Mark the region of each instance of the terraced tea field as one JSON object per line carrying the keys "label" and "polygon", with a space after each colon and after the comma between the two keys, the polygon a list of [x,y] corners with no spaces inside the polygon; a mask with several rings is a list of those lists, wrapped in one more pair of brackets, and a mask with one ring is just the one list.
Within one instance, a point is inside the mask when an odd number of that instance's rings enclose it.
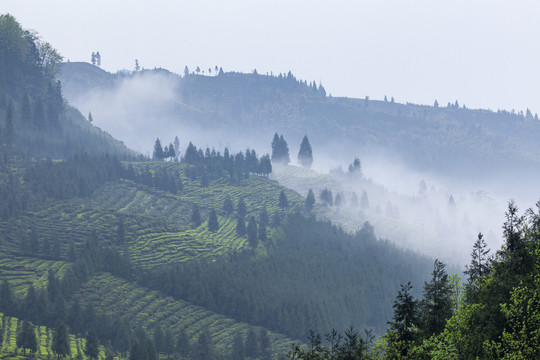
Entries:
{"label": "terraced tea field", "polygon": [[31,257],[23,257],[11,255],[7,255],[6,253],[0,252],[0,281],[8,280],[15,293],[21,295],[25,293],[27,288],[32,284],[37,288],[44,288],[47,283],[48,270],[52,269],[56,276],[61,278],[69,265],[69,263],[62,261],[47,260]]}
{"label": "terraced tea field", "polygon": [[[22,325],[22,321],[14,317],[5,316],[0,312],[0,328],[3,333],[3,341],[0,345],[0,359],[27,359],[28,357],[23,355],[22,349],[18,349],[16,345],[16,339],[18,331]],[[56,356],[51,349],[53,334],[53,330],[44,326],[36,326],[35,329],[38,348],[35,354],[35,358],[42,359],[50,359]],[[88,359],[84,354],[84,350],[86,343],[85,339],[70,334],[69,338],[71,357],[75,359]],[[100,345],[98,360],[105,360],[105,349]],[[116,357],[115,359],[120,359]]]}
{"label": "terraced tea field", "polygon": [[[81,298],[81,304],[92,303],[98,312],[113,316],[125,316],[134,326],[142,326],[150,330],[157,324],[163,327],[170,328],[176,336],[181,329],[185,329],[192,342],[195,342],[200,332],[206,328],[209,332],[216,350],[226,353],[230,351],[235,334],[239,333],[246,334],[249,328],[248,324],[242,323],[191,304],[187,302],[173,299],[158,292],[147,289],[108,274],[102,274],[95,277],[86,284],[82,288],[76,295]],[[272,348],[275,353],[287,352],[294,341],[276,333],[270,333]]]}

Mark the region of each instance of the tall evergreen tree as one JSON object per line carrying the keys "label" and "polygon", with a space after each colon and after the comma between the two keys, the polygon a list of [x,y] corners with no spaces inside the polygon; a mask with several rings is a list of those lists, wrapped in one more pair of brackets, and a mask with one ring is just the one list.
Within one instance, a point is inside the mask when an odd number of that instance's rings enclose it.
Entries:
{"label": "tall evergreen tree", "polygon": [[193,204],[191,217],[191,221],[194,227],[199,227],[201,224],[202,223],[201,216],[199,208],[197,204]]}
{"label": "tall evergreen tree", "polygon": [[255,217],[251,216],[248,222],[247,231],[248,243],[253,247],[257,247],[258,243],[257,235],[257,223],[255,219]]}
{"label": "tall evergreen tree", "polygon": [[64,323],[60,320],[59,320],[54,330],[51,350],[58,356],[62,357],[70,354],[70,349],[68,336],[67,329]]}
{"label": "tall evergreen tree", "polygon": [[245,203],[243,199],[241,198],[240,198],[237,205],[237,215],[239,218],[243,218],[246,216],[247,212],[247,208]]}
{"label": "tall evergreen tree", "polygon": [[312,189],[309,189],[308,194],[305,201],[305,209],[307,213],[311,213],[311,212],[313,209],[315,202],[315,197],[313,192]]}
{"label": "tall evergreen tree", "polygon": [[85,350],[85,354],[91,359],[97,359],[99,355],[99,348],[98,339],[96,334],[93,328],[87,332]]}
{"label": "tall evergreen tree", "polygon": [[471,253],[471,264],[466,266],[466,270],[463,272],[468,276],[467,283],[467,288],[469,292],[473,290],[478,288],[480,280],[487,276],[491,271],[491,258],[489,255],[490,249],[488,249],[482,234],[483,233],[479,233],[477,239],[473,245],[473,249]]}
{"label": "tall evergreen tree", "polygon": [[197,340],[194,351],[194,360],[214,360],[214,350],[211,338],[207,330],[205,328],[200,334]]}
{"label": "tall evergreen tree", "polygon": [[184,357],[188,356],[190,352],[190,345],[188,336],[185,330],[185,329],[182,328],[179,333],[176,340],[175,352],[180,355]]}
{"label": "tall evergreen tree", "polygon": [[395,332],[396,337],[393,342],[392,346],[396,348],[401,357],[406,358],[408,351],[416,337],[416,329],[418,318],[418,301],[414,299],[411,293],[412,286],[409,281],[406,285],[401,284],[401,288],[393,305],[394,313],[392,322],[390,323],[392,331]]}
{"label": "tall evergreen tree", "polygon": [[360,201],[360,205],[362,209],[366,209],[369,208],[370,204],[369,201],[368,196],[365,190],[362,193],[361,199]]}
{"label": "tall evergreen tree", "polygon": [[422,315],[422,328],[426,337],[439,334],[444,328],[447,319],[452,316],[452,300],[451,302],[452,288],[448,276],[445,270],[445,264],[436,259],[434,263],[434,268],[432,274],[431,282],[425,282],[423,291],[424,297],[421,303]]}
{"label": "tall evergreen tree", "polygon": [[243,217],[238,217],[237,222],[236,228],[236,232],[238,236],[245,236],[246,234],[246,228],[245,221]]}
{"label": "tall evergreen tree", "polygon": [[37,349],[37,341],[34,326],[29,323],[31,322],[24,320],[20,329],[16,337],[16,343],[17,347],[25,349],[23,350],[26,355],[26,350],[30,350],[30,353],[34,353]]}
{"label": "tall evergreen tree", "polygon": [[157,160],[161,160],[165,158],[165,154],[160,141],[159,138],[157,138],[154,145],[153,158]]}
{"label": "tall evergreen tree", "polygon": [[227,195],[224,201],[223,208],[227,215],[229,215],[233,212],[234,208],[233,203],[229,195]]}
{"label": "tall evergreen tree", "polygon": [[219,231],[219,224],[217,216],[215,209],[211,209],[210,212],[208,223],[208,227],[209,231],[214,232],[216,232],[218,229]]}
{"label": "tall evergreen tree", "polygon": [[301,143],[298,155],[298,160],[301,165],[307,168],[311,168],[311,167],[313,160],[312,150],[311,146],[307,137],[307,135],[305,135]]}

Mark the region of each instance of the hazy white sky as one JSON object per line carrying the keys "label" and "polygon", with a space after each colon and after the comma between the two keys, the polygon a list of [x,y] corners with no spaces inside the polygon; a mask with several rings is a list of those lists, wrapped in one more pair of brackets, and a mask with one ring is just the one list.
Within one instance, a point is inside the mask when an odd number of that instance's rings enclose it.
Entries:
{"label": "hazy white sky", "polygon": [[292,71],[298,78],[320,81],[332,95],[378,99],[394,96],[396,101],[430,104],[436,99],[442,104],[456,100],[472,108],[531,110],[540,113],[540,0],[437,0],[309,1],[199,0],[195,1],[161,0],[150,1],[98,0],[1,0],[0,13],[10,12],[26,28],[35,29],[69,61],[89,61],[92,51],[101,51],[103,68],[112,72],[124,68],[132,69],[136,58],[144,68],[163,67],[180,74],[186,64],[190,69],[220,66],[226,71],[248,72],[256,68],[259,73]]}

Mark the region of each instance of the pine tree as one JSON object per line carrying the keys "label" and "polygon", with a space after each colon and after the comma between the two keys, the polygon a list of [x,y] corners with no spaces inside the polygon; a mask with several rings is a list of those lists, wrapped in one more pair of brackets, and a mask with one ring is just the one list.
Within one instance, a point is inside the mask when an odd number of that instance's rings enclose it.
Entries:
{"label": "pine tree", "polygon": [[342,196],[340,192],[337,192],[334,200],[334,205],[339,208],[342,204]]}
{"label": "pine tree", "polygon": [[365,190],[364,190],[361,197],[360,204],[360,205],[362,209],[366,209],[369,208],[370,204],[369,201],[368,196]]}
{"label": "pine tree", "polygon": [[21,328],[18,333],[16,337],[16,343],[17,347],[25,349],[23,350],[26,355],[26,350],[30,350],[31,353],[34,353],[37,349],[37,341],[34,326],[29,323],[31,322],[24,320]]}
{"label": "pine tree", "polygon": [[352,164],[350,164],[348,170],[349,174],[354,175],[362,175],[362,172],[360,160],[356,157],[355,157]]}
{"label": "pine tree", "polygon": [[214,359],[214,351],[212,341],[207,329],[204,329],[200,334],[197,341],[194,351],[194,360],[210,360]]}
{"label": "pine tree", "polygon": [[91,113],[92,112],[89,112],[88,116],[88,120],[91,124],[93,121],[93,117]]}
{"label": "pine tree", "polygon": [[311,146],[307,137],[307,135],[305,135],[301,143],[298,155],[298,160],[301,165],[307,168],[311,168],[311,167],[313,160],[312,150]]}
{"label": "pine tree", "polygon": [[61,321],[59,321],[56,326],[53,334],[52,345],[51,350],[58,356],[62,357],[70,354],[70,349],[68,336],[67,331],[65,324]]}
{"label": "pine tree", "polygon": [[190,346],[189,339],[185,330],[185,329],[182,328],[179,333],[176,340],[175,352],[180,355],[184,357],[186,357],[190,352]]}
{"label": "pine tree", "polygon": [[261,224],[259,224],[257,238],[258,236],[259,242],[260,240],[263,244],[264,243],[267,241],[267,233],[266,226]]}
{"label": "pine tree", "polygon": [[246,216],[247,212],[247,208],[245,203],[243,199],[241,199],[243,198],[239,199],[237,207],[237,215],[239,218],[243,218]]}
{"label": "pine tree", "polygon": [[227,215],[229,215],[233,212],[234,208],[233,203],[229,195],[227,195],[224,201],[223,208]]}
{"label": "pine tree", "polygon": [[471,254],[471,261],[470,265],[467,265],[464,272],[468,277],[466,286],[468,299],[473,297],[473,293],[478,289],[481,280],[491,272],[491,265],[492,259],[489,255],[490,249],[487,249],[487,245],[483,238],[483,234],[479,232],[477,239],[474,244]]}
{"label": "pine tree", "polygon": [[255,217],[251,216],[248,222],[247,231],[248,243],[253,247],[257,247],[258,243],[257,234],[257,223],[255,219]]}
{"label": "pine tree", "polygon": [[434,263],[434,268],[432,274],[432,278],[430,282],[425,282],[423,291],[424,297],[421,303],[422,315],[422,328],[426,337],[439,334],[444,328],[447,319],[452,316],[452,303],[451,299],[452,289],[445,268],[445,264],[436,259]]}
{"label": "pine tree", "polygon": [[305,201],[305,208],[307,213],[311,213],[311,212],[313,209],[315,202],[315,197],[313,192],[312,189],[309,189],[308,194]]}
{"label": "pine tree", "polygon": [[163,330],[162,332],[161,326],[157,325],[154,330],[154,335],[153,333],[154,340],[154,344],[156,351],[158,354],[163,352],[164,344],[164,339],[165,341]]}
{"label": "pine tree", "polygon": [[417,331],[416,331],[418,312],[418,301],[414,299],[411,293],[412,286],[409,281],[406,285],[401,284],[401,288],[393,305],[394,313],[392,322],[390,323],[392,331],[396,333],[396,339],[395,344],[392,344],[403,358],[406,358],[407,354],[413,340],[415,340]]}
{"label": "pine tree", "polygon": [[192,208],[191,221],[194,227],[199,227],[201,224],[202,223],[201,216],[199,208],[197,204],[194,204]]}
{"label": "pine tree", "polygon": [[155,142],[153,156],[153,158],[157,160],[161,160],[165,158],[164,150],[163,149],[160,141],[158,137]]}
{"label": "pine tree", "polygon": [[322,202],[328,206],[333,206],[334,201],[333,200],[333,196],[331,190],[330,190],[326,188],[322,190],[319,196]]}
{"label": "pine tree", "polygon": [[93,359],[97,359],[99,354],[99,348],[98,339],[94,330],[95,329],[90,329],[87,334],[86,338],[85,353],[89,358]]}
{"label": "pine tree", "polygon": [[237,222],[236,228],[236,232],[238,236],[245,236],[246,234],[246,230],[245,221],[243,217],[238,217]]}
{"label": "pine tree", "polygon": [[217,216],[215,209],[211,209],[210,212],[208,223],[208,227],[209,231],[214,232],[218,231],[219,229],[219,224]]}

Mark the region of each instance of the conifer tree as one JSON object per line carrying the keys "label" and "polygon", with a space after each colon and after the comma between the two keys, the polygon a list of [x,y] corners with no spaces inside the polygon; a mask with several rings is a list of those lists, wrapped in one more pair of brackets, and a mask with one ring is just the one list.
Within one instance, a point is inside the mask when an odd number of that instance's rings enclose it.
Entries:
{"label": "conifer tree", "polygon": [[304,167],[308,168],[312,168],[311,167],[313,160],[312,150],[311,146],[307,137],[307,135],[305,135],[301,143],[298,155],[298,160],[300,164]]}
{"label": "conifer tree", "polygon": [[191,221],[194,227],[199,227],[201,224],[202,223],[201,216],[199,208],[197,204],[194,204],[192,208]]}
{"label": "conifer tree", "polygon": [[258,341],[257,336],[255,330],[251,327],[250,327],[247,334],[245,342],[245,355],[250,358],[255,358],[258,356],[259,350]]}
{"label": "conifer tree", "polygon": [[467,265],[464,273],[468,276],[467,283],[468,293],[475,289],[479,286],[479,281],[486,276],[491,272],[491,258],[489,255],[490,249],[487,249],[487,244],[486,244],[482,233],[479,233],[477,239],[473,245],[473,249],[471,253],[471,261],[470,265]]}
{"label": "conifer tree", "polygon": [[257,247],[258,243],[257,234],[257,223],[255,219],[255,217],[251,216],[248,222],[247,231],[248,243],[253,247]]}
{"label": "conifer tree", "polygon": [[311,212],[313,209],[315,202],[315,197],[313,192],[312,189],[309,189],[308,194],[305,201],[305,208],[307,213],[311,213]]}
{"label": "conifer tree", "polygon": [[245,203],[243,199],[241,197],[238,202],[237,209],[237,214],[239,218],[243,218],[246,216],[247,212],[247,208]]}
{"label": "conifer tree", "polygon": [[444,328],[447,319],[452,316],[452,304],[451,297],[452,289],[445,268],[445,264],[436,259],[434,263],[434,268],[432,274],[431,282],[425,282],[423,293],[424,297],[421,303],[422,315],[422,328],[426,337],[439,334]]}
{"label": "conifer tree", "polygon": [[237,222],[236,228],[236,232],[238,236],[245,236],[246,234],[246,230],[245,221],[243,217],[238,217]]}
{"label": "conifer tree", "polygon": [[90,359],[97,359],[99,354],[99,348],[98,339],[94,330],[95,329],[90,329],[87,334],[86,338],[85,353]]}
{"label": "conifer tree", "polygon": [[224,201],[223,210],[227,213],[225,214],[229,215],[233,212],[234,208],[233,203],[229,195],[227,195]]}
{"label": "conifer tree", "polygon": [[186,332],[184,328],[182,328],[179,333],[176,340],[175,352],[180,355],[184,357],[188,356],[190,352],[190,346],[189,339]]}
{"label": "conifer tree", "polygon": [[16,337],[16,343],[17,347],[25,349],[23,350],[26,355],[26,350],[30,350],[31,353],[34,353],[37,349],[37,341],[34,326],[29,323],[31,322],[24,320],[20,329]]}
{"label": "conifer tree", "polygon": [[156,160],[161,160],[165,158],[164,150],[163,149],[160,141],[158,137],[155,142],[154,147],[153,158]]}
{"label": "conifer tree", "polygon": [[395,301],[393,306],[394,312],[393,319],[390,325],[391,330],[396,333],[396,338],[390,346],[394,347],[401,357],[406,358],[408,351],[416,337],[416,329],[418,318],[418,301],[414,299],[411,293],[412,286],[409,281],[406,285],[401,284],[401,288]]}
{"label": "conifer tree", "polygon": [[92,112],[89,112],[88,116],[88,120],[91,124],[93,121],[93,117],[91,113]]}
{"label": "conifer tree", "polygon": [[364,190],[361,197],[360,205],[362,209],[366,209],[369,208],[370,204],[369,201],[368,196],[365,190]]}
{"label": "conifer tree", "polygon": [[210,212],[208,223],[208,227],[209,231],[214,232],[216,232],[218,229],[219,231],[219,224],[217,216],[215,209],[211,209]]}
{"label": "conifer tree", "polygon": [[68,336],[66,327],[64,323],[60,320],[59,320],[56,326],[53,334],[52,345],[52,351],[58,356],[62,357],[70,354],[70,349]]}
{"label": "conifer tree", "polygon": [[272,350],[270,338],[266,329],[261,328],[259,332],[259,359],[262,360],[272,360]]}

